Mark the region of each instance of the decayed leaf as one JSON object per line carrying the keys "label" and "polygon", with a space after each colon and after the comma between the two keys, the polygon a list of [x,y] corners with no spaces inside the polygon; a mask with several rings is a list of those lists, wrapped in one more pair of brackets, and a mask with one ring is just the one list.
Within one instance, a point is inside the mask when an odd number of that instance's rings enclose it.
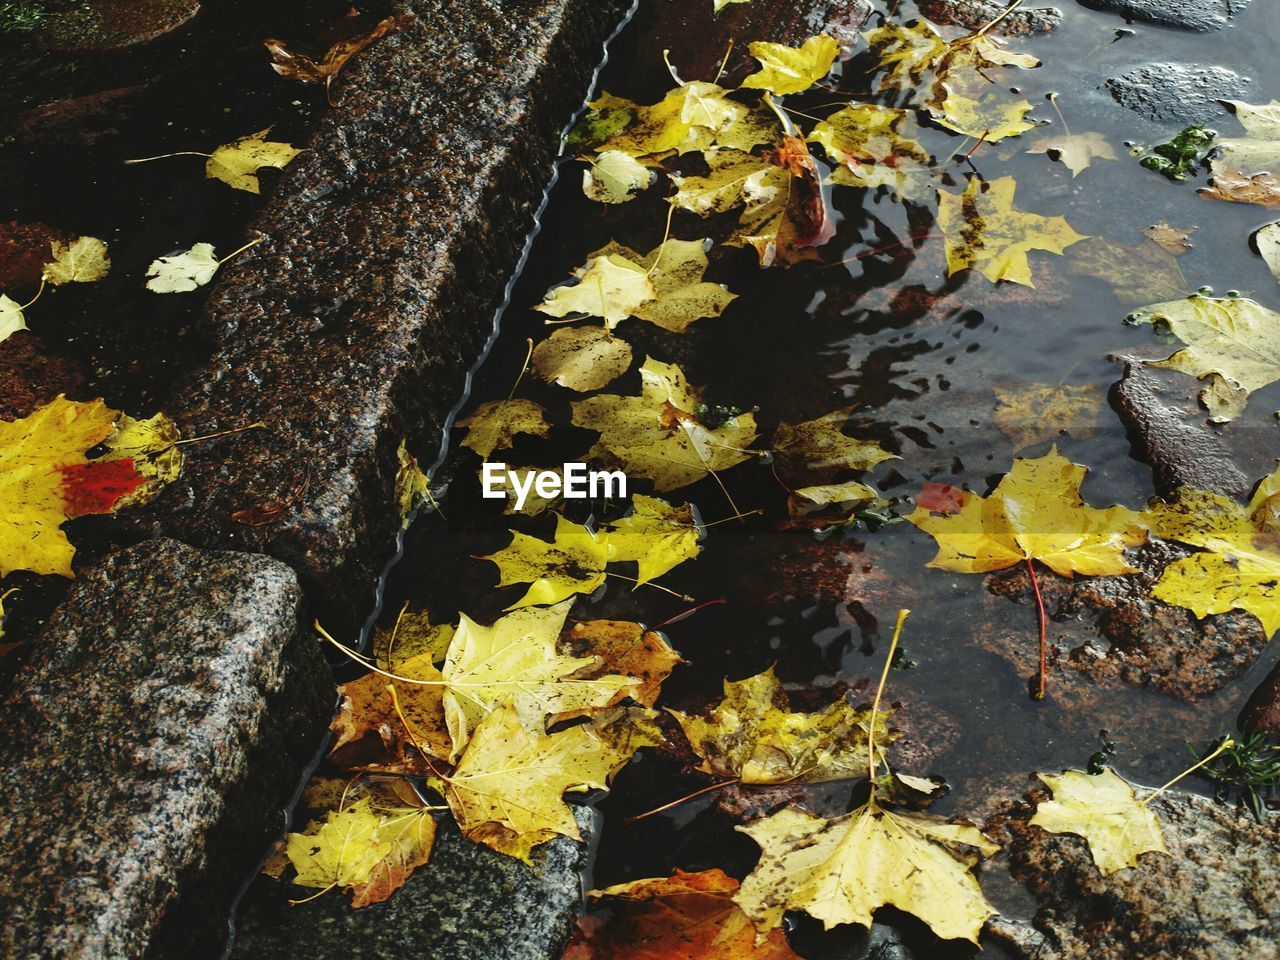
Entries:
{"label": "decayed leaf", "polygon": [[652,283],[654,298],[635,306],[630,315],[676,333],[683,333],[696,320],[720,316],[736,296],[721,285],[703,280],[708,263],[706,251],[709,241],[669,238],[645,255],[614,242],[590,255],[594,258],[604,257],[629,263]]}
{"label": "decayed leaf", "polygon": [[1037,124],[1025,118],[1032,108],[1026,99],[1006,100],[994,92],[985,92],[976,97],[970,97],[953,89],[949,83],[940,85],[946,94],[936,105],[930,107],[931,114],[940,125],[956,132],[988,142],[994,142],[1018,135],[1034,128]]}
{"label": "decayed leaf", "polygon": [[607,327],[582,326],[560,328],[533,348],[532,363],[535,373],[543,379],[579,392],[588,392],[602,388],[629,368],[633,358],[632,348],[625,340],[612,336]]}
{"label": "decayed leaf", "polygon": [[854,411],[854,407],[844,407],[812,420],[796,424],[780,422],[774,432],[772,445],[776,466],[785,475],[809,475],[815,472],[851,470],[868,470],[880,463],[898,457],[882,449],[877,442],[857,439],[844,434],[843,429]]}
{"label": "decayed leaf", "polygon": [[872,104],[854,104],[843,108],[815,125],[807,139],[821,144],[829,157],[838,164],[830,179],[835,184],[867,188],[886,186],[902,199],[915,199],[924,195],[928,188],[930,156],[918,142],[903,134],[902,130],[910,124],[912,114],[908,111]]}
{"label": "decayed leaf", "polygon": [[206,162],[206,178],[220,180],[233,188],[256,194],[261,191],[257,171],[263,167],[284,168],[301,152],[288,143],[265,140],[271,128],[267,128],[216,148]]}
{"label": "decayed leaf", "polygon": [[1250,393],[1280,379],[1280,315],[1250,299],[1194,296],[1185,299],[1149,305],[1129,315],[1126,322],[1164,324],[1187,347],[1152,365],[1178,370],[1206,382],[1200,393],[1200,401],[1210,412],[1210,422],[1228,422],[1244,411]]}
{"label": "decayed leaf", "polygon": [[789,491],[788,506],[789,515],[794,519],[807,518],[814,521],[813,514],[827,507],[838,507],[847,512],[870,503],[879,499],[879,494],[868,485],[855,481],[846,481],[841,483],[809,485]]}
{"label": "decayed leaf", "polygon": [[371,641],[371,649],[375,662],[381,669],[395,673],[401,672],[401,666],[424,654],[436,665],[444,662],[455,633],[455,627],[449,624],[432,622],[427,610],[412,610],[406,605],[391,628],[375,627]]}
{"label": "decayed leaf", "polygon": [[599,707],[586,708],[562,713],[555,718],[555,722],[611,707],[627,698],[651,708],[658,698],[662,684],[676,665],[684,661],[659,633],[646,630],[639,624],[632,621],[592,620],[575,623],[561,638],[558,648],[563,655],[597,658],[599,666],[578,671],[576,678],[589,679],[610,672],[634,678],[634,682],[618,689],[613,698]]}
{"label": "decayed leaf", "polygon": [[558,286],[547,292],[546,299],[534,309],[554,317],[564,317],[571,314],[602,317],[610,331],[623,320],[634,315],[639,306],[655,299],[658,293],[647,271],[636,263],[620,255],[592,256],[584,266],[575,271],[577,284]]}
{"label": "decayed leaf", "polygon": [[1139,854],[1150,852],[1168,853],[1159,824],[1153,812],[1137,800],[1133,788],[1109,768],[1097,776],[1074,770],[1066,770],[1060,775],[1036,774],[1052,790],[1053,800],[1040,802],[1030,823],[1052,833],[1072,833],[1085,837],[1096,865],[1105,877],[1127,867],[1137,866]]}
{"label": "decayed leaf", "polygon": [[585,195],[595,201],[613,204],[622,203],[634,198],[637,192],[649,188],[655,177],[654,172],[625,152],[614,150],[607,150],[592,158],[587,158],[588,166],[583,172],[582,188]]}
{"label": "decayed leaf", "polygon": [[330,727],[334,735],[331,749],[335,754],[375,733],[384,753],[369,762],[347,763],[342,765],[391,772],[426,774],[431,771],[429,760],[423,760],[418,751],[439,759],[449,759],[453,751],[453,743],[445,723],[443,701],[445,681],[430,652],[397,658],[391,672],[404,679],[395,680],[374,672],[339,686],[340,705]]}
{"label": "decayed leaf", "polygon": [[[1112,575],[1133,572],[1122,553],[1146,540],[1146,527],[1140,515],[1119,505],[1102,510],[1085,505],[1078,494],[1086,469],[1059,455],[1055,446],[1047,455],[1034,459],[1017,459],[990,495],[984,498],[967,491],[958,492],[959,507],[938,515],[931,503],[922,503],[906,518],[936,539],[939,551],[929,566],[960,572],[983,573],[1007,568],[1028,559],[1040,561],[1062,576],[1085,575]],[[955,489],[937,485],[948,492]]]}
{"label": "decayed leaf", "polygon": [[870,928],[874,910],[889,904],[920,918],[942,939],[967,939],[977,944],[982,925],[996,912],[984,897],[971,870],[981,855],[991,855],[998,849],[976,827],[924,815],[892,812],[873,801],[846,815],[828,820],[792,806],[739,829],[761,845],[761,859],[734,898],[762,934],[778,927],[786,910],[800,910],[821,921],[826,929],[842,923],[857,923]]}
{"label": "decayed leaf", "polygon": [[1238,171],[1222,170],[1215,172],[1209,188],[1202,188],[1197,191],[1200,196],[1224,201],[1250,203],[1270,207],[1280,206],[1280,177],[1270,171],[1247,176]]}
{"label": "decayed leaf", "polygon": [[879,66],[887,71],[881,78],[881,86],[890,89],[909,89],[948,52],[948,43],[925,21],[918,20],[906,25],[887,20],[882,26],[862,34],[872,51],[877,55]]}
{"label": "decayed leaf", "polygon": [[1280,223],[1273,223],[1260,228],[1254,236],[1255,243],[1260,254],[1275,278],[1280,279]]}
{"label": "decayed leaf", "polygon": [[993,283],[1004,280],[1034,287],[1027,253],[1037,249],[1059,254],[1067,247],[1085,238],[1073,229],[1062,216],[1046,217],[1014,210],[1013,199],[1017,184],[1011,176],[988,182],[971,179],[962,196],[939,190],[938,225],[946,237],[946,251],[949,275],[970,268],[977,269]]}
{"label": "decayed leaf", "polygon": [[[855,709],[843,696],[817,712],[791,712],[788,697],[771,669],[741,681],[724,681],[724,699],[704,717],[669,711],[681,726],[694,751],[703,760],[698,769],[721,778],[737,779],[749,784],[815,783],[864,776],[868,767],[867,746],[871,709]],[[893,739],[885,722],[888,711],[881,711],[876,718],[876,745],[881,748]]]}
{"label": "decayed leaf", "polygon": [[470,416],[456,422],[458,427],[466,427],[468,432],[461,445],[470,449],[486,460],[496,451],[510,449],[516,436],[523,434],[545,438],[550,429],[542,407],[532,401],[520,399],[483,402]]}
{"label": "decayed leaf", "polygon": [[[0,510],[5,519],[0,526],[0,578],[17,569],[72,577],[71,561],[75,551],[60,528],[66,520],[85,515],[109,513],[125,503],[136,502],[175,476],[182,460],[173,445],[178,437],[171,421],[159,415],[148,421],[135,421],[107,407],[101,400],[86,403],[72,402],[60,396],[25,418],[0,424]],[[87,459],[85,453],[102,444],[107,451],[95,459]]]}
{"label": "decayed leaf", "polygon": [[526,583],[530,585],[525,595],[505,609],[511,610],[532,605],[553,604],[579,593],[590,594],[604,583],[608,551],[606,538],[557,514],[554,540],[550,543],[513,530],[510,545],[482,558],[494,562],[500,573],[499,586]]}
{"label": "decayed leaf", "polygon": [[1193,245],[1190,240],[1191,235],[1197,231],[1198,227],[1181,228],[1170,225],[1167,220],[1163,220],[1147,228],[1145,232],[1147,237],[1171,254],[1177,256],[1189,251]]}
{"label": "decayed leaf", "polygon": [[407,450],[406,442],[402,439],[397,450],[398,467],[395,482],[395,493],[399,516],[403,524],[407,524],[411,514],[423,504],[431,501],[430,480],[422,470],[417,461]]}
{"label": "decayed leaf", "polygon": [[2,343],[15,333],[19,331],[28,329],[26,323],[22,305],[5,295],[0,295],[0,343]]}
{"label": "decayed leaf", "polygon": [[641,105],[607,94],[591,103],[581,142],[598,152],[617,151],[647,163],[655,163],[674,153],[729,148],[744,150],[776,140],[779,130],[777,121],[765,113],[728,98],[728,91],[713,83],[692,82],[683,84],[670,91],[655,105]]}
{"label": "decayed leaf", "polygon": [[689,504],[675,506],[657,498],[634,494],[632,513],[610,525],[607,534],[608,561],[636,561],[638,565],[637,586],[659,577],[686,560],[695,559],[699,552],[698,542],[700,530]]}
{"label": "decayed leaf", "polygon": [[1118,243],[1102,236],[1086,238],[1072,249],[1068,264],[1072,270],[1102,279],[1112,286],[1118,300],[1127,305],[1150,303],[1155,300],[1190,295],[1191,288],[1174,256],[1154,243],[1146,242],[1131,245]]}
{"label": "decayed leaf", "polygon": [[716,869],[690,873],[678,869],[668,878],[647,878],[590,892],[593,901],[604,901],[609,911],[601,918],[590,913],[580,920],[562,960],[801,960],[791,949],[781,929],[773,930],[758,944],[755,929],[732,898],[740,886],[737,880]]}
{"label": "decayed leaf", "polygon": [[997,386],[993,388],[998,401],[994,414],[995,425],[1011,440],[1015,452],[1065,433],[1078,440],[1088,439],[1095,431],[1105,398],[1100,389],[1093,383],[1081,386],[1025,384],[1017,386]]}
{"label": "decayed leaf", "polygon": [[1073,179],[1090,166],[1094,160],[1118,160],[1117,156],[1113,148],[1102,133],[1094,132],[1068,134],[1064,130],[1063,134],[1039,138],[1029,144],[1028,153],[1039,153],[1048,155],[1052,159],[1061,162],[1071,170]]}
{"label": "decayed leaf", "polygon": [[318,62],[307,56],[290,52],[282,41],[273,38],[262,41],[272,58],[272,69],[281,76],[303,82],[324,84],[328,93],[333,81],[353,57],[370,44],[387,35],[405,29],[416,20],[413,14],[404,14],[383,19],[369,31],[343,39],[332,45]]}
{"label": "decayed leaf", "polygon": [[212,279],[220,265],[213,246],[208,243],[196,243],[187,251],[159,258],[151,263],[145,275],[149,278],[146,284],[147,289],[157,293],[188,292],[206,284]]}
{"label": "decayed leaf", "polygon": [[751,55],[761,63],[761,70],[743,79],[742,88],[763,89],[779,95],[798,93],[810,88],[829,73],[840,51],[839,42],[825,34],[808,38],[799,48],[769,42],[755,41],[748,44]]}
{"label": "decayed leaf", "polygon": [[105,243],[97,238],[84,236],[68,244],[55,240],[51,242],[51,260],[44,266],[43,277],[50,284],[59,285],[71,282],[94,282],[106,276],[110,268],[110,261]]}
{"label": "decayed leaf", "polygon": [[641,368],[642,392],[639,397],[610,395],[594,396],[573,404],[573,424],[599,432],[601,436],[586,456],[597,463],[622,465],[630,475],[652,479],[658,492],[672,490],[694,482],[715,471],[726,469],[753,456],[747,448],[756,436],[754,414],[737,414],[712,429],[699,421],[699,392],[689,386],[680,367],[647,358]]}
{"label": "decayed leaf", "polygon": [[1181,488],[1171,503],[1155,502],[1148,512],[1152,532],[1163,539],[1174,540],[1204,550],[1175,561],[1167,567],[1152,592],[1159,600],[1192,610],[1198,618],[1239,608],[1258,617],[1268,638],[1280,627],[1280,539],[1273,521],[1276,473],[1260,484],[1247,507],[1217,493]]}

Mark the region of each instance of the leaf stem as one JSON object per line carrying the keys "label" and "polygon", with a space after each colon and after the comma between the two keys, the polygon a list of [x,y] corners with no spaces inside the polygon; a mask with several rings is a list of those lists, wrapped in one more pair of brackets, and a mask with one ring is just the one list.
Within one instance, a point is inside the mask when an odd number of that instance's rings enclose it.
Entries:
{"label": "leaf stem", "polygon": [[269,238],[265,236],[259,236],[258,238],[245,244],[217,261],[219,266],[243,252],[260,243]]}
{"label": "leaf stem", "polygon": [[1039,632],[1039,669],[1037,690],[1032,699],[1044,700],[1046,696],[1047,654],[1047,646],[1046,633],[1047,627],[1044,603],[1037,576],[1032,558],[1026,557],[1026,563],[1037,604]]}
{"label": "leaf stem", "polygon": [[190,438],[180,439],[174,442],[172,446],[181,446],[241,433],[254,429],[267,428],[267,423],[258,421],[250,424],[213,433]]}
{"label": "leaf stem", "polygon": [[1209,763],[1225,751],[1236,745],[1234,739],[1228,735],[1216,749],[1193,765],[1179,774],[1159,788],[1139,803],[1145,807],[1168,790],[1179,781]]}
{"label": "leaf stem", "polygon": [[904,624],[911,611],[905,608],[898,610],[897,618],[891,642],[873,702],[868,729],[867,747],[868,755],[868,779],[874,801],[875,785],[875,775],[878,763],[875,745],[875,734],[877,717],[882,696]]}
{"label": "leaf stem", "polygon": [[126,165],[137,164],[162,159],[181,156],[192,156],[211,157],[211,154],[202,152],[192,151],[179,151],[168,153],[144,158],[130,159],[123,161]]}
{"label": "leaf stem", "polygon": [[667,593],[686,602],[696,602],[693,597],[679,593],[661,585],[648,580],[643,583],[636,578],[612,572],[606,571],[606,576],[625,580],[636,584],[636,589],[642,585],[649,586]]}
{"label": "leaf stem", "polygon": [[39,287],[36,293],[31,300],[26,303],[21,305],[19,309],[24,311],[31,306],[38,300],[39,300],[47,285],[47,278],[42,275]]}
{"label": "leaf stem", "polygon": [[527,338],[527,352],[519,372],[506,401],[511,401],[528,367],[534,347],[534,343],[532,338]]}

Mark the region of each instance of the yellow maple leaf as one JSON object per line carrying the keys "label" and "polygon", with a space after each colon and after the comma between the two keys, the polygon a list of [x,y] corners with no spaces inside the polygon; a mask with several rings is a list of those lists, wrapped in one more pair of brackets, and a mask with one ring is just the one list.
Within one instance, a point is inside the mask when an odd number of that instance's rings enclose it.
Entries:
{"label": "yellow maple leaf", "polygon": [[975,826],[950,822],[923,814],[907,814],[890,811],[873,800],[848,814],[829,820],[791,806],[771,816],[736,829],[751,836],[761,848],[761,858],[734,898],[755,924],[760,937],[779,925],[786,910],[800,910],[822,922],[826,929],[845,922],[870,927],[875,909],[888,904],[920,918],[942,939],[965,939],[976,943],[983,924],[996,912],[984,897],[971,870],[981,855],[990,855],[998,849]]}
{"label": "yellow maple leaf", "polygon": [[43,269],[43,279],[49,283],[57,285],[73,282],[94,282],[106,276],[111,266],[106,243],[97,238],[85,236],[77,239],[69,244],[58,241],[51,241],[51,259]]}
{"label": "yellow maple leaf", "polygon": [[730,91],[709,82],[692,82],[681,84],[667,93],[657,104],[641,105],[606,93],[590,104],[583,139],[598,153],[616,151],[651,165],[672,154],[726,147],[748,150],[759,144],[774,142],[779,129],[776,121],[765,113],[729,98]]}
{"label": "yellow maple leaf", "polygon": [[1130,323],[1148,323],[1165,326],[1187,346],[1167,358],[1151,365],[1177,370],[1206,382],[1199,399],[1210,412],[1211,422],[1226,422],[1236,418],[1245,408],[1250,393],[1280,379],[1280,314],[1248,298],[1237,297],[1215,298],[1196,295],[1184,299],[1149,305],[1131,313],[1125,320]]}
{"label": "yellow maple leaf", "polygon": [[749,44],[750,54],[761,63],[761,69],[745,78],[740,85],[744,88],[762,89],[781,95],[797,93],[808,89],[829,73],[841,48],[837,40],[825,35],[817,35],[806,40],[797,48],[770,42],[754,41]]}
{"label": "yellow maple leaf", "polygon": [[640,305],[655,299],[658,294],[646,269],[622,256],[614,254],[590,258],[585,266],[575,271],[577,283],[555,287],[548,292],[543,302],[534,309],[554,317],[564,317],[570,314],[601,317],[611,331],[623,320],[633,315]]}
{"label": "yellow maple leaf", "polygon": [[603,387],[629,368],[633,358],[632,348],[625,340],[612,336],[607,327],[583,326],[561,328],[534,347],[531,358],[534,371],[541,378],[579,392],[589,392]]}
{"label": "yellow maple leaf", "polygon": [[209,282],[213,277],[221,264],[212,245],[208,243],[196,243],[189,250],[156,259],[148,266],[146,287],[153,292],[162,293],[189,292]]}
{"label": "yellow maple leaf", "polygon": [[395,496],[402,525],[407,525],[411,514],[425,502],[431,502],[430,479],[422,470],[416,458],[408,452],[406,441],[402,439],[397,449],[398,468],[395,480]]}
{"label": "yellow maple leaf", "polygon": [[605,704],[559,713],[552,721],[558,722],[577,716],[597,713],[628,698],[650,708],[656,702],[662,684],[677,664],[685,662],[660,633],[647,630],[640,624],[631,621],[594,620],[577,622],[561,636],[558,649],[564,655],[596,658],[598,666],[577,671],[575,676],[580,679],[588,679],[612,673],[628,675],[636,681],[619,689],[611,700]]}
{"label": "yellow maple leaf", "polygon": [[1022,384],[1018,385],[997,385],[993,387],[997,400],[993,420],[1002,433],[1011,440],[1015,451],[1066,433],[1080,441],[1094,435],[1105,398],[1101,390],[1094,384],[1079,386],[1062,385]]}
{"label": "yellow maple leaf", "polygon": [[921,198],[928,188],[930,156],[919,143],[901,131],[911,123],[911,112],[873,104],[854,104],[841,109],[814,126],[807,139],[822,145],[828,156],[838,164],[831,177],[834,184],[866,188],[886,186],[903,199]]}
{"label": "yellow maple leaf", "polygon": [[529,588],[520,599],[505,609],[511,610],[532,605],[547,605],[557,603],[579,593],[590,594],[604,583],[608,549],[605,536],[566,519],[562,514],[556,514],[556,527],[553,540],[549,542],[515,531],[509,544],[496,552],[482,557],[495,563],[500,572],[499,587],[528,582]]}
{"label": "yellow maple leaf", "polygon": [[545,438],[550,429],[542,407],[532,401],[520,399],[483,402],[469,417],[457,421],[457,426],[468,428],[468,434],[460,444],[474,451],[484,459],[488,459],[495,451],[510,449],[516,436],[523,434]]}
{"label": "yellow maple leaf", "polygon": [[1192,291],[1174,255],[1153,242],[1122,244],[1102,236],[1089,237],[1074,247],[1069,258],[1068,269],[1102,279],[1111,286],[1120,302],[1131,306],[1190,295]]}
{"label": "yellow maple leaf", "polygon": [[[705,716],[694,716],[673,710],[667,711],[679,722],[694,751],[702,760],[698,769],[723,778],[737,779],[747,784],[816,783],[866,775],[868,767],[867,745],[872,713],[871,709],[855,709],[843,696],[817,712],[792,712],[786,694],[772,669],[740,681],[724,681],[724,699]],[[893,739],[885,723],[886,712],[881,710],[876,719],[876,742],[879,747]]]}
{"label": "yellow maple leaf", "polygon": [[1151,810],[1137,800],[1133,788],[1109,768],[1097,776],[1074,770],[1066,770],[1060,775],[1036,774],[1052,790],[1053,799],[1040,802],[1030,823],[1052,833],[1074,833],[1086,838],[1093,859],[1104,876],[1138,864],[1138,855],[1149,852],[1167,853],[1159,822]]}
{"label": "yellow maple leaf", "polygon": [[956,491],[960,507],[940,515],[920,505],[906,519],[935,538],[939,551],[929,566],[960,572],[982,573],[1003,569],[1025,561],[1038,560],[1062,576],[1124,574],[1135,570],[1124,559],[1123,551],[1146,540],[1145,522],[1138,513],[1117,505],[1104,510],[1085,506],[1078,493],[1087,469],[1062,457],[1054,446],[1048,454],[1034,459],[1015,459],[1012,468],[986,498],[966,491]]}
{"label": "yellow maple leaf", "polygon": [[938,225],[945,235],[948,276],[969,268],[976,269],[994,283],[1005,280],[1033,287],[1031,271],[1026,254],[1033,249],[1061,254],[1065,248],[1085,238],[1073,229],[1062,216],[1047,217],[1015,210],[1013,200],[1017,184],[1011,176],[988,182],[971,179],[962,196],[939,190]]}
{"label": "yellow maple leaf", "polygon": [[609,561],[635,561],[638,565],[637,587],[664,574],[686,560],[695,559],[700,551],[698,541],[701,531],[689,504],[675,506],[657,498],[637,494],[632,497],[633,511],[610,525],[605,536]]}
{"label": "yellow maple leaf", "polygon": [[24,306],[5,295],[0,295],[0,343],[2,343],[15,333],[19,331],[28,329],[24,314]]}
{"label": "yellow maple leaf", "polygon": [[256,171],[265,167],[282,169],[290,163],[301,151],[289,144],[265,139],[271,128],[267,128],[218,147],[208,157],[205,170],[207,179],[217,179],[236,189],[256,194],[260,193],[260,186]]}
{"label": "yellow maple leaf", "polygon": [[1024,99],[1009,101],[989,91],[975,98],[960,93],[943,84],[946,95],[930,112],[941,126],[959,133],[988,142],[995,142],[1015,136],[1034,128],[1036,124],[1026,119],[1026,115],[1032,108],[1030,103]]}
{"label": "yellow maple leaf", "polygon": [[1090,166],[1096,160],[1117,160],[1118,158],[1113,148],[1102,133],[1096,132],[1070,134],[1064,130],[1063,133],[1039,138],[1029,144],[1028,153],[1048,155],[1051,159],[1062,162],[1072,173],[1073,179]]}
{"label": "yellow maple leaf", "polygon": [[620,464],[633,475],[652,479],[657,491],[669,491],[692,483],[712,472],[727,469],[753,456],[747,448],[757,435],[754,414],[744,413],[731,416],[719,426],[708,427],[699,420],[700,392],[689,386],[680,367],[647,358],[641,368],[642,388],[641,396],[600,395],[573,403],[573,424],[599,432],[601,437],[586,456],[599,463]]}
{"label": "yellow maple leaf", "polygon": [[[435,666],[433,652],[398,658],[386,671],[394,673],[396,680],[376,671],[339,686],[339,708],[330,726],[334,736],[330,750],[338,757],[349,746],[359,744],[370,734],[375,734],[385,752],[365,762],[343,761],[343,767],[420,774],[431,772],[430,758],[449,759],[454,752],[452,738],[446,724],[443,700],[447,686],[441,671]],[[421,759],[410,747],[427,754],[429,759]]]}
{"label": "yellow maple leaf", "polygon": [[583,193],[590,199],[604,203],[617,204],[632,200],[638,192],[648,188],[654,180],[654,172],[627,153],[617,150],[602,151],[596,158],[587,158],[588,166],[583,172]]}
{"label": "yellow maple leaf", "polygon": [[906,25],[887,20],[882,26],[866,32],[862,35],[878,59],[879,66],[887,71],[881,78],[881,86],[891,89],[905,89],[911,87],[947,53],[949,48],[947,43],[926,21],[918,20]]}
{"label": "yellow maple leaf", "polygon": [[695,320],[720,316],[736,296],[721,285],[703,280],[708,264],[706,251],[709,243],[707,239],[687,240],[669,238],[644,256],[614,241],[589,256],[593,258],[604,257],[624,260],[643,272],[653,286],[654,297],[636,306],[630,315],[673,332],[683,333]]}
{"label": "yellow maple leaf", "polygon": [[813,420],[795,424],[780,422],[774,431],[772,447],[776,465],[785,472],[799,474],[816,471],[867,470],[884,461],[899,458],[882,449],[878,443],[847,436],[843,430],[855,408],[846,407],[831,412]]}

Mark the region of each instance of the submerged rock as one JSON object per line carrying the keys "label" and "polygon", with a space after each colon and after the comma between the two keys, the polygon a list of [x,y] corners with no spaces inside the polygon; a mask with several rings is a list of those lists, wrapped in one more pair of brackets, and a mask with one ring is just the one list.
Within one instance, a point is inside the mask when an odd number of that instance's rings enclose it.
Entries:
{"label": "submerged rock", "polygon": [[1245,11],[1251,0],[1078,0],[1082,5],[1092,9],[1115,13],[1131,21],[1138,21],[1202,32],[1214,31],[1225,27]]}
{"label": "submerged rock", "polygon": [[1210,125],[1229,112],[1218,100],[1247,98],[1250,94],[1250,80],[1227,68],[1219,66],[1165,62],[1144,65],[1105,82],[1105,87],[1115,101],[1152,121],[1182,125]]}
{"label": "submerged rock", "polygon": [[11,420],[24,417],[61,394],[78,399],[87,395],[87,380],[80,364],[71,358],[50,351],[44,340],[28,331],[21,331],[0,342],[0,420]]}
{"label": "submerged rock", "polygon": [[51,5],[36,34],[42,46],[60,52],[116,50],[148,42],[180,28],[196,16],[200,9],[200,0],[86,0],[82,2],[66,2]]}
{"label": "submerged rock", "polygon": [[[1001,17],[1008,5],[997,0],[918,0],[917,6],[921,14],[936,24],[952,24],[971,30],[978,30]],[[1001,19],[992,32],[1007,36],[1015,36],[1049,33],[1058,27],[1062,17],[1062,11],[1054,6],[1030,9],[1019,9]]]}
{"label": "submerged rock", "polygon": [[1277,665],[1253,692],[1238,717],[1238,725],[1241,730],[1247,733],[1259,732],[1265,735],[1268,739],[1280,741],[1280,665]]}

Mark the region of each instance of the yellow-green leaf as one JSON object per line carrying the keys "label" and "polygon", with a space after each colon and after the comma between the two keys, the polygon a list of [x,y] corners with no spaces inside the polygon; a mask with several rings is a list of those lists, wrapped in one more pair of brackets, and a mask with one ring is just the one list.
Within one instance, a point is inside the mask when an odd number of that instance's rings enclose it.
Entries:
{"label": "yellow-green leaf", "polygon": [[637,586],[661,576],[682,562],[696,558],[699,552],[698,540],[701,532],[689,504],[675,506],[657,498],[636,494],[633,498],[633,511],[625,517],[611,524],[606,534],[608,561],[636,561],[638,565]]}
{"label": "yellow-green leaf", "polygon": [[806,139],[822,145],[828,156],[838,164],[830,179],[835,184],[866,188],[886,186],[903,199],[917,199],[928,190],[930,156],[920,144],[903,133],[903,129],[911,124],[911,112],[873,104],[854,104],[841,109],[815,125]]}
{"label": "yellow-green leaf", "polygon": [[554,317],[577,315],[602,317],[611,331],[626,317],[633,316],[641,305],[656,298],[658,293],[645,269],[627,258],[615,254],[591,257],[585,266],[574,272],[578,283],[554,287],[535,309]]}
{"label": "yellow-green leaf", "polygon": [[550,429],[543,410],[538,404],[523,398],[484,402],[469,416],[457,422],[457,426],[467,428],[468,432],[461,444],[487,459],[496,451],[510,449],[516,437],[521,434],[546,438]]}
{"label": "yellow-green leaf", "polygon": [[0,344],[6,340],[16,332],[28,329],[22,306],[12,299],[5,295],[0,295]]}
{"label": "yellow-green leaf", "polygon": [[749,44],[749,51],[761,64],[760,70],[744,79],[741,86],[745,88],[762,89],[781,95],[801,92],[810,88],[829,73],[840,50],[838,41],[826,35],[818,35],[805,40],[801,46],[796,48],[777,43],[754,41]]}
{"label": "yellow-green leaf", "polygon": [[98,238],[84,236],[68,244],[58,241],[51,241],[51,260],[43,268],[43,278],[54,286],[72,282],[94,282],[106,276],[111,266],[106,244]]}
{"label": "yellow-green leaf", "polygon": [[637,192],[649,188],[655,176],[654,172],[623,151],[607,150],[592,158],[588,158],[588,166],[583,172],[583,192],[589,199],[610,204],[618,204],[633,199]]}
{"label": "yellow-green leaf", "polygon": [[1085,838],[1095,862],[1104,876],[1138,864],[1139,854],[1150,852],[1168,853],[1159,823],[1153,812],[1137,800],[1133,788],[1109,768],[1098,776],[1075,770],[1066,770],[1060,775],[1036,774],[1052,790],[1053,800],[1040,802],[1030,823],[1052,833],[1073,833]]}
{"label": "yellow-green leaf", "polygon": [[288,143],[265,140],[271,128],[267,128],[216,148],[206,162],[206,178],[220,180],[233,188],[256,194],[261,191],[257,171],[263,167],[284,168],[301,152]]}
{"label": "yellow-green leaf", "polygon": [[218,270],[220,263],[211,244],[198,242],[187,251],[159,258],[150,264],[147,271],[147,289],[157,293],[189,292],[209,282]]}
{"label": "yellow-green leaf", "polygon": [[511,610],[532,605],[554,604],[580,593],[589,595],[604,583],[608,551],[606,538],[557,514],[554,540],[550,543],[513,530],[510,545],[483,558],[496,563],[500,573],[499,586],[526,583],[530,585],[525,595],[505,609]]}
{"label": "yellow-green leaf", "polygon": [[602,388],[629,368],[633,358],[632,348],[625,340],[612,336],[607,327],[582,326],[559,328],[534,348],[532,355],[533,370],[543,379],[579,392],[588,392]]}
{"label": "yellow-green leaf", "polygon": [[604,257],[625,260],[647,276],[656,294],[653,298],[636,306],[630,315],[676,333],[682,333],[696,320],[720,316],[736,296],[721,285],[703,280],[708,263],[706,251],[709,241],[669,238],[644,256],[615,242],[590,255],[594,258]]}

